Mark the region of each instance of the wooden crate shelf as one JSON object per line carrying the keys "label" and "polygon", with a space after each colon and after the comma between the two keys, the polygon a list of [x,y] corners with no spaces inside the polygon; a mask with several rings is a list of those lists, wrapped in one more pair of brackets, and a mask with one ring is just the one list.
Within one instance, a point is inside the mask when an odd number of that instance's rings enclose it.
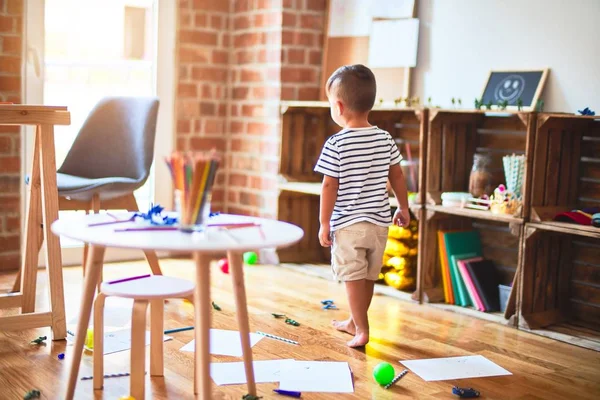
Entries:
{"label": "wooden crate shelf", "polygon": [[588,117],[560,114],[540,114],[537,118],[537,128],[533,164],[535,172],[531,187],[531,222],[535,223],[537,228],[595,238],[600,238],[600,228],[553,221],[554,216],[559,213],[585,207],[600,207],[600,117]]}
{"label": "wooden crate shelf", "polygon": [[600,351],[600,239],[585,237],[575,233],[571,234],[543,229],[539,229],[540,224],[526,224],[525,229],[523,270],[520,278],[521,282],[519,327],[539,334]]}
{"label": "wooden crate shelf", "polygon": [[[419,195],[410,210],[419,218],[419,247],[417,291],[410,297],[438,308],[508,325],[559,340],[600,351],[600,228],[553,221],[557,213],[583,207],[600,207],[600,117],[584,117],[567,114],[467,110],[411,109],[386,104],[375,107],[369,121],[391,133],[405,156],[404,144],[409,143],[413,158],[419,161]],[[328,102],[288,102],[282,104],[282,155],[280,172],[284,179],[280,186],[279,219],[297,224],[305,230],[305,239],[294,247],[282,251],[280,257],[284,262],[321,264],[329,262],[329,250],[320,248],[317,240],[320,185],[322,177],[312,171],[325,140],[340,129],[331,119]],[[476,229],[480,233],[484,257],[493,261],[500,273],[502,284],[513,286],[506,313],[484,313],[468,307],[444,304],[437,231]],[[504,183],[502,156],[522,153],[526,158],[523,186],[523,205],[518,215],[498,215],[487,211],[441,206],[441,192],[467,192],[474,154],[487,153],[492,156],[493,186]],[[409,299],[409,293],[399,295]]]}
{"label": "wooden crate shelf", "polygon": [[528,216],[529,193],[528,188],[531,174],[530,161],[526,162],[523,186],[523,207],[518,215],[496,214],[492,212],[459,207],[441,206],[441,194],[445,192],[468,192],[470,175],[475,154],[487,153],[491,156],[492,187],[505,183],[502,159],[504,155],[519,154],[531,159],[535,137],[536,114],[531,112],[490,112],[475,110],[438,110],[429,110],[429,123],[426,153],[421,161],[426,163],[424,218],[420,222],[423,230],[421,248],[427,250],[419,253],[419,290],[422,302],[439,303],[444,302],[437,234],[438,230],[477,229],[482,239],[483,256],[495,263],[502,277],[503,284],[513,286],[506,314],[496,313],[489,314],[454,305],[440,304],[442,308],[512,325],[516,324],[515,318],[509,319],[515,314],[516,308],[517,287],[515,282],[521,258],[521,242],[524,223]]}
{"label": "wooden crate shelf", "polygon": [[[282,126],[280,172],[283,181],[278,185],[280,189],[278,219],[296,224],[305,230],[305,239],[300,243],[281,251],[280,259],[285,262],[312,263],[329,262],[329,249],[322,249],[318,242],[317,236],[319,227],[318,222],[320,186],[322,175],[313,171],[323,146],[328,137],[342,129],[334,123],[330,116],[329,104],[325,102],[283,102],[281,106]],[[427,125],[427,110],[422,109],[397,107],[392,105],[377,105],[370,114],[369,122],[389,132],[396,141],[403,157],[408,158],[405,150],[408,143],[413,160],[420,162],[422,141],[425,137],[424,129]],[[390,207],[398,207],[395,198],[390,198]],[[419,213],[419,205],[412,208],[414,213]],[[422,176],[414,178],[420,182]]]}

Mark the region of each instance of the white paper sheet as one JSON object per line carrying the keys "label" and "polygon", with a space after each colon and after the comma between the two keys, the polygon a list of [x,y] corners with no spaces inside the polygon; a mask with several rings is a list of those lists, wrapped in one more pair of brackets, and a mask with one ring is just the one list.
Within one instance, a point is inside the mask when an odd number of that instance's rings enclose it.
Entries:
{"label": "white paper sheet", "polygon": [[370,0],[331,0],[329,15],[329,31],[328,36],[333,37],[352,37],[369,36],[372,19],[370,14],[371,10]]}
{"label": "white paper sheet", "polygon": [[419,19],[412,19],[392,20],[381,20],[373,22],[369,43],[369,47],[368,66],[372,68],[386,68],[409,67],[415,67],[417,62],[418,33],[419,29]]}
{"label": "white paper sheet", "polygon": [[[132,349],[131,348],[131,329],[124,329],[110,332],[104,332],[103,349],[103,354],[109,354]],[[150,343],[150,331],[146,331],[146,336],[145,341],[147,347]],[[68,335],[67,337],[67,341],[73,343],[74,341],[74,336]],[[172,340],[173,338],[169,336],[163,336],[164,341]],[[93,351],[93,349],[86,348],[86,350]]]}
{"label": "white paper sheet", "polygon": [[[211,363],[210,372],[211,377],[217,385],[224,385],[245,384],[247,381],[243,362],[223,362],[221,363]],[[263,360],[259,361],[253,361],[254,374],[256,383],[264,383],[279,382],[282,365],[287,362],[292,362],[295,360]]]}
{"label": "white paper sheet", "polygon": [[300,361],[292,361],[282,365],[280,384],[280,389],[284,390],[306,392],[352,393],[354,389],[351,371],[347,362]]}
{"label": "white paper sheet", "polygon": [[499,366],[483,356],[478,355],[476,356],[469,356],[413,360],[400,361],[401,364],[426,381],[433,381],[472,378],[495,376],[512,375],[512,373]]}
{"label": "white paper sheet", "polygon": [[[238,357],[242,357],[243,353],[239,331],[215,329],[210,329],[210,353],[217,355],[224,355]],[[255,333],[250,333],[250,346],[252,347],[265,337]],[[194,352],[194,339],[180,349],[181,351]]]}
{"label": "white paper sheet", "polygon": [[413,18],[414,0],[372,0],[371,11],[371,16],[374,18]]}

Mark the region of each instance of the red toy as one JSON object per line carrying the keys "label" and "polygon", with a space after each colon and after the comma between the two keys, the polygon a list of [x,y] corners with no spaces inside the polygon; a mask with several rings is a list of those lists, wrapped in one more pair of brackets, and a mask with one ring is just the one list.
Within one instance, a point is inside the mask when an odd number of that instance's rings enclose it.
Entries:
{"label": "red toy", "polygon": [[223,258],[218,261],[218,265],[220,269],[223,273],[228,274],[229,272],[228,258]]}

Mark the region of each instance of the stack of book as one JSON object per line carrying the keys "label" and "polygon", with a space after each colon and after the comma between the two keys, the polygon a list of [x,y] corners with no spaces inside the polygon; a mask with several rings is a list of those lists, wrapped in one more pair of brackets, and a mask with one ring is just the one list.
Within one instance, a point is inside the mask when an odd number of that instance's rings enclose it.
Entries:
{"label": "stack of book", "polygon": [[477,230],[459,231],[443,231],[439,230],[438,235],[439,252],[444,295],[446,303],[466,307],[471,306],[477,310],[487,312],[500,311],[499,292],[500,277],[493,262],[483,258],[481,242],[479,234]]}

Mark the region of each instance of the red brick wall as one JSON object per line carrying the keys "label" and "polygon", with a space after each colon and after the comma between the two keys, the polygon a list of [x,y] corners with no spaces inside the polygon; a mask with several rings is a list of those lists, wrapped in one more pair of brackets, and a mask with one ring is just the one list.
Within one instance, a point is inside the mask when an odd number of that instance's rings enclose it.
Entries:
{"label": "red brick wall", "polygon": [[[229,99],[228,86],[229,60],[229,26],[230,2],[226,0],[179,0],[178,47],[178,83],[176,95],[177,124],[176,133],[176,149],[181,150],[209,150],[213,147],[222,152],[226,152],[227,142],[226,127],[227,107]],[[216,180],[216,184],[212,199],[213,210],[225,210],[225,187],[227,164],[225,159]]]}
{"label": "red brick wall", "polygon": [[[224,202],[214,204],[214,210],[221,206],[228,212],[273,217],[277,215],[277,178],[279,167],[280,125],[279,100],[317,100],[319,95],[322,36],[325,12],[325,0],[234,0],[226,1],[180,0],[179,47],[179,85],[177,91],[177,149],[205,149],[213,145],[225,151],[226,159],[217,190],[216,197],[224,196]],[[213,18],[221,22],[211,25]]]}
{"label": "red brick wall", "polygon": [[323,35],[325,20],[326,0],[283,0],[282,60],[281,80],[282,88],[281,100],[318,100],[320,89],[320,79],[323,45]]}
{"label": "red brick wall", "polygon": [[279,114],[281,59],[281,25],[282,15],[281,0],[273,1],[235,1],[232,16],[232,38],[231,91],[229,130],[230,145],[228,154],[229,160],[229,177],[227,189],[227,207],[229,212],[274,217],[277,203],[276,199],[279,147]]}
{"label": "red brick wall", "polygon": [[[0,126],[0,270],[8,270],[17,269],[20,264],[20,177],[21,168],[19,127],[7,126]],[[21,64],[23,13],[23,0],[0,0],[0,101],[21,102]]]}

